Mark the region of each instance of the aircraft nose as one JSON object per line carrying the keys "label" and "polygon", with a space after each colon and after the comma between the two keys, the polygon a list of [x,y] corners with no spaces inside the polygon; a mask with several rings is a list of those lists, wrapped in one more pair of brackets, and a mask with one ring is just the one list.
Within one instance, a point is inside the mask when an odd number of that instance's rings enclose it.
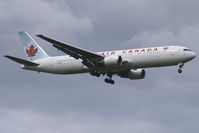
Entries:
{"label": "aircraft nose", "polygon": [[196,57],[196,53],[195,53],[191,51],[187,51],[185,55],[186,60],[189,61],[195,58]]}
{"label": "aircraft nose", "polygon": [[194,59],[196,57],[196,53],[192,52],[192,58]]}

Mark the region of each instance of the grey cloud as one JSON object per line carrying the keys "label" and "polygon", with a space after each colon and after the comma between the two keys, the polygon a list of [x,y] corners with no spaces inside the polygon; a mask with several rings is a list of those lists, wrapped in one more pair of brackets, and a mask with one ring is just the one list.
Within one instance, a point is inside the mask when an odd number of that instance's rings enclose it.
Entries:
{"label": "grey cloud", "polygon": [[139,32],[139,33],[128,40],[122,44],[120,45],[129,46],[132,44],[143,45],[143,44],[148,45],[158,45],[156,44],[167,45],[171,44],[180,45],[186,45],[191,47],[195,50],[197,47],[198,38],[199,32],[199,23],[195,23],[197,24],[183,26],[180,28],[175,32],[174,32],[167,30],[147,30]]}
{"label": "grey cloud", "polygon": [[[118,44],[122,43],[130,38],[130,37],[135,35],[142,31],[151,30],[168,30],[172,32],[175,32],[183,26],[197,23],[199,18],[196,11],[197,9],[198,2],[194,1],[174,1],[176,2],[166,0],[156,1],[141,0],[139,1],[133,0],[119,1],[108,1],[96,1],[92,2],[88,1],[82,2],[65,1],[76,8],[71,9],[75,12],[86,14],[89,14],[93,20],[95,27],[95,35],[99,38],[96,38],[99,42],[103,40],[105,44],[108,44],[118,46]],[[85,4],[90,6],[80,6]]]}

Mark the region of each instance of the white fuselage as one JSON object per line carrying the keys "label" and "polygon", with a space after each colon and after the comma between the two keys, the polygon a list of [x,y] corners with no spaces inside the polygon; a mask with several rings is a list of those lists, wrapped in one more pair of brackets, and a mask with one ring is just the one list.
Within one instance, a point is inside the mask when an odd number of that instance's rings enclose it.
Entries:
{"label": "white fuselage", "polygon": [[[122,50],[112,51],[102,52],[98,52],[96,53],[106,57],[110,56],[114,57],[115,56],[121,56],[124,63],[121,65],[107,66],[101,67],[97,70],[100,72],[118,72],[126,70],[142,68],[157,67],[169,66],[176,65],[187,62],[191,60],[196,56],[194,52],[185,50],[187,48],[179,46],[166,46],[164,47],[156,47],[146,48],[134,49]],[[65,74],[84,73],[89,72],[89,71],[88,67],[87,67],[81,63],[83,61],[80,59],[78,60],[72,57],[68,56],[58,56],[54,57],[50,57],[34,61],[40,65],[36,66],[26,66],[22,65],[22,68],[25,69],[41,72],[44,72],[58,74]]]}

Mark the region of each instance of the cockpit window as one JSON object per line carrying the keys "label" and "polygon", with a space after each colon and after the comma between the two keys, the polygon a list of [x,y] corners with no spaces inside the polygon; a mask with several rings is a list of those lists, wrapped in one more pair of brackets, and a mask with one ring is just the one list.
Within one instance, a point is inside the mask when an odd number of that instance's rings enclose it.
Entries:
{"label": "cockpit window", "polygon": [[184,49],[184,51],[192,51],[189,49]]}

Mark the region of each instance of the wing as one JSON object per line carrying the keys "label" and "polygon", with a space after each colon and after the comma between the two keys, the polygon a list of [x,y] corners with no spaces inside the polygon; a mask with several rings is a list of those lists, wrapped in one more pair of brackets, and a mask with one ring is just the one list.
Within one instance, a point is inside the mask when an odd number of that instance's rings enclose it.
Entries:
{"label": "wing", "polygon": [[42,39],[47,41],[53,44],[54,47],[73,57],[76,59],[82,59],[82,64],[83,64],[89,68],[90,68],[90,69],[95,67],[96,63],[104,59],[104,57],[100,55],[78,48],[74,47],[69,45],[52,39],[42,35],[36,35]]}

